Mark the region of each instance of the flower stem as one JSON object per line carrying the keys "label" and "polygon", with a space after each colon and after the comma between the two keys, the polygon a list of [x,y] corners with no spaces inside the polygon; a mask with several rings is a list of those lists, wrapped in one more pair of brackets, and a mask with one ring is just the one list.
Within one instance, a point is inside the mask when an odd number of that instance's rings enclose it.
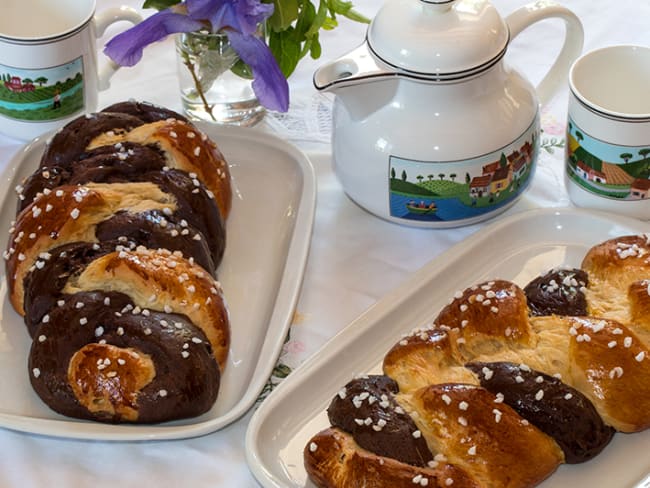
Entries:
{"label": "flower stem", "polygon": [[183,62],[188,69],[191,75],[195,85],[197,92],[203,103],[205,111],[209,114],[213,121],[217,121],[213,113],[213,107],[209,104],[201,85],[201,83],[196,73],[194,64],[187,53],[183,53]]}

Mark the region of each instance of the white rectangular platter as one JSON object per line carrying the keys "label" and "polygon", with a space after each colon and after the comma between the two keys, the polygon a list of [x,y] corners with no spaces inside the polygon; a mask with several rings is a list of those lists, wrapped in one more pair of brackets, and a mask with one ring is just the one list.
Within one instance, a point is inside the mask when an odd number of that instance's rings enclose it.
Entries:
{"label": "white rectangular platter", "polygon": [[[12,308],[7,298],[4,265],[0,274],[0,372],[0,427],[53,436],[88,439],[115,440],[151,440],[193,437],[218,430],[242,416],[254,403],[269,377],[280,353],[290,326],[301,285],[312,233],[316,194],[315,172],[307,156],[286,141],[254,129],[220,128],[202,125],[202,129],[216,142],[229,164],[233,179],[234,198],[231,214],[227,223],[227,241],[225,254],[218,272],[229,310],[231,323],[231,347],[218,398],[212,409],[201,417],[156,425],[109,425],[66,418],[51,411],[33,392],[28,378],[27,365],[30,340],[22,320]],[[17,206],[13,188],[37,167],[45,142],[45,137],[34,140],[15,156],[0,181],[0,194],[5,195],[0,214],[0,233],[6,237]]]}
{"label": "white rectangular platter", "polygon": [[[252,418],[246,437],[247,459],[252,472],[262,485],[269,488],[312,487],[303,466],[302,452],[310,437],[329,425],[325,410],[340,388],[357,374],[380,373],[383,356],[404,334],[419,326],[431,324],[439,311],[453,296],[456,291],[488,279],[507,279],[523,286],[538,275],[558,266],[579,266],[587,249],[597,243],[617,236],[650,232],[650,225],[640,221],[574,209],[544,209],[519,213],[491,224],[429,263],[416,273],[405,283],[379,301],[332,339],[317,353],[297,369],[265,401]],[[592,461],[579,465],[562,465],[540,488],[619,488],[646,487],[644,479],[650,472],[650,430],[636,434],[617,434],[611,444]]]}

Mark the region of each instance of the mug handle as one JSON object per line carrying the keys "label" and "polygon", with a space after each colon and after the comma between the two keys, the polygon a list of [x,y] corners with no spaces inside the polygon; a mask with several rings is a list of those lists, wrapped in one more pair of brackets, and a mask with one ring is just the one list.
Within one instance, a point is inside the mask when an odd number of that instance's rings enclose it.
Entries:
{"label": "mug handle", "polygon": [[541,105],[546,104],[561,85],[566,82],[569,70],[572,64],[582,51],[584,39],[584,33],[582,24],[577,16],[570,10],[554,2],[546,0],[539,0],[516,10],[505,19],[510,31],[511,40],[529,26],[541,20],[549,18],[559,18],[565,21],[566,29],[564,43],[560,52],[552,66],[536,88],[538,98]]}
{"label": "mug handle", "polygon": [[[101,37],[110,25],[118,21],[126,21],[130,22],[134,25],[142,21],[142,16],[134,9],[123,5],[122,7],[110,8],[95,15],[93,19],[97,38]],[[115,72],[120,68],[120,65],[109,59],[103,68],[98,72],[98,87],[100,91],[107,90],[110,86],[110,79]]]}

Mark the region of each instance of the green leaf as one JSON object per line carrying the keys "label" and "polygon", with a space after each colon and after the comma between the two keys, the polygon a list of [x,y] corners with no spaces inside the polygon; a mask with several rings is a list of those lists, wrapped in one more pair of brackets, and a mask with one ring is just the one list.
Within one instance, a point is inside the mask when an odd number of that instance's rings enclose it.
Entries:
{"label": "green leaf", "polygon": [[315,8],[311,2],[305,1],[302,6],[295,27],[295,37],[297,42],[303,42],[308,37],[307,33],[312,27],[316,16],[316,12]]}
{"label": "green leaf", "polygon": [[284,76],[288,78],[295,69],[300,58],[301,51],[300,48],[300,42],[296,42],[294,35],[295,28],[291,27],[283,32],[271,32],[269,36],[269,47],[275,58]]}
{"label": "green leaf", "polygon": [[239,59],[231,69],[233,73],[243,78],[248,79],[253,79],[253,74],[251,69],[243,60]]}
{"label": "green leaf", "polygon": [[292,371],[292,369],[288,366],[284,364],[281,363],[276,365],[273,371],[273,376],[277,378],[283,379],[287,377]]}
{"label": "green leaf", "polygon": [[181,0],[146,0],[143,5],[143,8],[154,8],[158,10],[163,10],[179,3]]}
{"label": "green leaf", "polygon": [[341,0],[328,0],[328,5],[333,18],[335,14],[339,14],[349,19],[357,22],[366,23],[370,23],[370,19],[355,11],[353,7],[353,3],[351,1]]}
{"label": "green leaf", "polygon": [[333,13],[344,15],[354,7],[351,1],[341,0],[328,0],[328,5],[330,10]]}
{"label": "green leaf", "polygon": [[321,55],[322,51],[322,48],[319,40],[319,36],[317,34],[312,41],[310,45],[310,55],[312,59],[319,59]]}
{"label": "green leaf", "polygon": [[319,4],[319,8],[313,20],[310,28],[305,34],[305,38],[310,38],[318,33],[325,22],[327,18],[328,8],[326,0],[321,0]]}
{"label": "green leaf", "polygon": [[327,30],[327,31],[335,29],[338,25],[338,21],[334,18],[328,17],[322,27],[323,30]]}
{"label": "green leaf", "polygon": [[267,21],[267,26],[269,26],[272,31],[279,32],[287,30],[298,17],[299,11],[299,0],[273,0],[274,6],[274,11],[271,17]]}
{"label": "green leaf", "polygon": [[221,52],[209,49],[199,53],[197,61],[198,76],[201,88],[205,92],[209,91],[217,78],[222,74],[233,67],[238,59],[238,56],[234,50],[230,49]]}
{"label": "green leaf", "polygon": [[361,23],[370,24],[371,20],[367,17],[358,12],[353,9],[349,9],[344,15],[344,17],[348,18],[350,20]]}

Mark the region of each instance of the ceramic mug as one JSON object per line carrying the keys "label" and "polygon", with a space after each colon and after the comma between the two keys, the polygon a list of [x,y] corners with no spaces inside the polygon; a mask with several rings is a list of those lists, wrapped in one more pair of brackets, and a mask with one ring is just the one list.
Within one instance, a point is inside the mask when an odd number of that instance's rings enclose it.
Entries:
{"label": "ceramic mug", "polygon": [[570,198],[575,205],[623,214],[645,220],[650,219],[650,47],[626,45],[620,45],[598,49],[585,54],[574,63],[569,74],[570,92],[569,96],[565,169],[565,182]]}
{"label": "ceramic mug", "polygon": [[134,24],[140,21],[141,17],[135,10],[126,7],[109,9],[95,15],[96,0],[2,0],[2,13],[0,17],[0,133],[19,139],[27,140],[58,127],[82,113],[96,111],[98,92],[109,87],[109,79],[119,66],[107,61],[100,72],[98,68],[96,41],[113,22],[125,20]]}

